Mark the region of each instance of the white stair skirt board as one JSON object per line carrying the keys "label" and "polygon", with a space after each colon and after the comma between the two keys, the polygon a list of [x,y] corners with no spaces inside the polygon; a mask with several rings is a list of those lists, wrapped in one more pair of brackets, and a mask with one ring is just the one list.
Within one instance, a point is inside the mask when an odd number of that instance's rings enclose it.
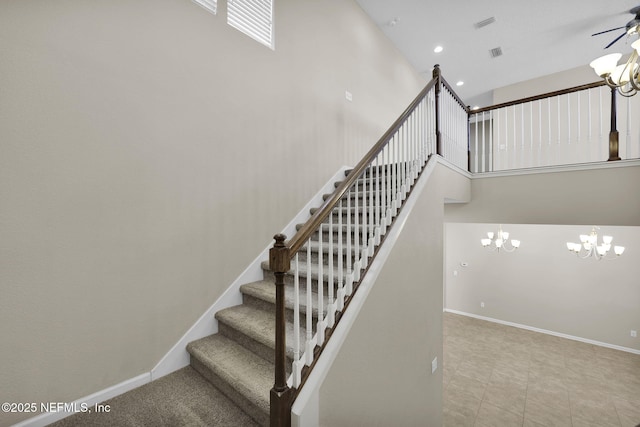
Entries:
{"label": "white stair skirt board", "polygon": [[[215,313],[223,309],[237,305],[242,304],[242,296],[240,290],[241,285],[263,279],[263,271],[260,264],[269,257],[269,249],[274,245],[272,240],[244,271],[218,299],[198,320],[158,363],[151,371],[151,380],[155,380],[171,373],[188,365],[190,361],[189,353],[185,350],[188,343],[218,332],[217,322],[214,317]],[[296,233],[296,225],[305,222],[310,216],[309,209],[322,205],[323,201],[322,196],[326,194],[331,194],[335,189],[334,182],[344,180],[345,172],[350,167],[342,166],[338,171],[299,212],[289,224],[281,232],[291,239]]]}
{"label": "white stair skirt board", "polygon": [[630,348],[579,337],[557,332],[530,326],[488,317],[478,315],[450,309],[445,309],[442,311],[450,313],[474,318],[486,321],[505,325],[540,333],[590,344],[613,349],[626,352],[640,355],[640,350]]}
{"label": "white stair skirt board", "polygon": [[432,156],[419,180],[413,190],[405,205],[396,219],[394,226],[387,232],[387,236],[376,257],[370,264],[368,272],[363,278],[349,305],[349,309],[344,312],[340,321],[334,330],[331,337],[310,374],[303,388],[293,404],[292,411],[292,427],[314,427],[319,426],[319,390],[347,335],[383,267],[418,199],[437,163],[441,163],[439,156]]}
{"label": "white stair skirt board", "polygon": [[[98,392],[69,403],[67,404],[69,408],[76,408],[80,411],[83,407],[93,410],[95,405],[141,386],[151,381],[151,373],[145,373]],[[44,413],[13,425],[13,427],[39,427],[46,426],[74,414],[76,412],[68,412],[63,411],[59,412],[54,412]]]}

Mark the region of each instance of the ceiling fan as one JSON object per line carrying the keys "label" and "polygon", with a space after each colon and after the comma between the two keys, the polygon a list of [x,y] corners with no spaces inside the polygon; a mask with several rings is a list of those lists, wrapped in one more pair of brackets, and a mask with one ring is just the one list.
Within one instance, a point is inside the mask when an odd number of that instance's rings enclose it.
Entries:
{"label": "ceiling fan", "polygon": [[619,40],[626,34],[632,35],[633,34],[638,34],[640,27],[640,6],[636,6],[628,12],[636,16],[635,18],[628,22],[624,27],[620,27],[611,29],[593,34],[592,33],[592,37],[598,35],[621,29],[625,29],[625,31],[605,47],[604,49],[608,48],[614,44]]}

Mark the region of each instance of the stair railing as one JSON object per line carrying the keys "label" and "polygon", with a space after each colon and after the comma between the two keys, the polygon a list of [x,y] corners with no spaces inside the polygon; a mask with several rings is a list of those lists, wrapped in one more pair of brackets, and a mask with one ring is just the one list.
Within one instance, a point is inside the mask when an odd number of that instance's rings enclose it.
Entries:
{"label": "stair railing", "polygon": [[[408,107],[310,218],[288,242],[282,233],[275,236],[275,243],[269,254],[270,269],[275,275],[276,296],[275,383],[270,393],[270,426],[289,426],[291,421],[291,406],[314,366],[325,344],[349,303],[385,235],[431,155],[438,153],[462,168],[467,169],[468,110],[440,74],[439,66],[435,65],[432,79]],[[292,327],[289,333],[293,341],[289,347],[286,341],[287,320],[286,307],[293,311]],[[289,280],[294,290],[285,301],[285,280]],[[292,374],[287,381],[287,371]]]}

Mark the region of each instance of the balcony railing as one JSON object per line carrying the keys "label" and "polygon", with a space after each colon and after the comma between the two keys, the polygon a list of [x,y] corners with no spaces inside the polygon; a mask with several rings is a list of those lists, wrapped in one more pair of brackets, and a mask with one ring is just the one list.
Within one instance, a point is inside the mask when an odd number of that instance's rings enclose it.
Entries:
{"label": "balcony railing", "polygon": [[635,158],[640,158],[640,97],[622,98],[602,82],[589,84],[471,111],[469,117],[470,172],[477,173],[548,166],[576,164]]}

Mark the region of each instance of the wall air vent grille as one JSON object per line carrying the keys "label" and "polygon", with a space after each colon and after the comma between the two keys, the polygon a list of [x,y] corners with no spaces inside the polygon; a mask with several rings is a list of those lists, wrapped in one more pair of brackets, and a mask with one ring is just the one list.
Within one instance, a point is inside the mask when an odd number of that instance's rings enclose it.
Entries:
{"label": "wall air vent grille", "polygon": [[494,48],[489,50],[491,58],[495,58],[503,55],[503,53],[501,47],[498,47]]}
{"label": "wall air vent grille", "polygon": [[496,21],[495,17],[491,17],[484,20],[478,22],[474,24],[474,27],[477,29],[484,27],[493,23]]}

